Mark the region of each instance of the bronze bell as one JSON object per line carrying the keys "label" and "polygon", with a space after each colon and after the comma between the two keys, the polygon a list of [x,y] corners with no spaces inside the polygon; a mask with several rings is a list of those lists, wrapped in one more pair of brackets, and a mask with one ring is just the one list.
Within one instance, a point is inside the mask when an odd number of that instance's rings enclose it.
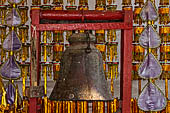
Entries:
{"label": "bronze bell", "polygon": [[62,57],[61,62],[61,66],[58,80],[57,80],[53,90],[50,96],[50,100],[110,100],[112,99],[111,92],[110,93],[109,87],[105,78],[103,67],[103,63],[102,56],[99,50],[95,48],[94,44],[96,39],[93,35],[85,33],[74,33],[69,39],[70,47],[65,50]]}

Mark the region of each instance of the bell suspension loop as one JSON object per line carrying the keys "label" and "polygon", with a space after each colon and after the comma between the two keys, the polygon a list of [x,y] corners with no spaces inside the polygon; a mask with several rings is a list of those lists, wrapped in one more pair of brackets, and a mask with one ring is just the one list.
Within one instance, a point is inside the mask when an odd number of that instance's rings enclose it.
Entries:
{"label": "bell suspension loop", "polygon": [[86,53],[91,53],[92,49],[91,51],[90,43],[91,41],[90,40],[90,36],[88,31],[86,32],[87,40],[87,48],[85,50]]}

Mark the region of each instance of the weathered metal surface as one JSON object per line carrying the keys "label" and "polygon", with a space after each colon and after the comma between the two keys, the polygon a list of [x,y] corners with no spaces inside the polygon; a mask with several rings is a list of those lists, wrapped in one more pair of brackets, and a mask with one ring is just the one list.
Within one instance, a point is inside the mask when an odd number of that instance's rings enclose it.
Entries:
{"label": "weathered metal surface", "polygon": [[102,57],[101,53],[94,47],[95,37],[91,35],[90,36],[90,43],[91,52],[87,53],[86,48],[89,47],[87,43],[87,35],[83,33],[78,33],[80,34],[73,34],[69,39],[69,41],[71,45],[68,49],[66,49],[61,60],[61,67],[60,71],[59,78],[56,82],[55,86],[51,94],[50,99],[53,100],[110,100],[112,99],[111,94],[108,87],[107,82],[104,75]]}

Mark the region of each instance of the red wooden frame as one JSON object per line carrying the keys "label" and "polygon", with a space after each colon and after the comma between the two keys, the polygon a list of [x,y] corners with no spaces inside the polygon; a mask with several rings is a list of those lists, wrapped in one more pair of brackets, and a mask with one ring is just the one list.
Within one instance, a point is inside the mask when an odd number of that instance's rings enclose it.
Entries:
{"label": "red wooden frame", "polygon": [[[120,75],[120,96],[122,109],[122,113],[129,113],[131,108],[130,104],[131,102],[131,84],[132,64],[132,47],[133,27],[133,12],[131,11],[117,11],[113,12],[109,11],[41,11],[40,8],[32,8],[31,12],[32,26],[36,26],[37,42],[37,50],[38,50],[36,54],[38,59],[36,64],[40,64],[40,39],[39,31],[50,30],[50,31],[59,30],[99,30],[104,29],[102,30],[115,29],[121,29],[122,33],[121,40],[121,59],[120,66],[121,64]],[[82,20],[82,23],[85,19],[92,20],[121,20],[122,22],[99,23],[84,23],[64,24],[40,24],[40,19],[66,20]],[[36,113],[37,111],[37,99],[35,98],[30,98],[30,103],[29,112],[32,113]],[[37,65],[37,83],[39,84],[40,69],[40,65]],[[35,75],[31,75],[31,77]]]}

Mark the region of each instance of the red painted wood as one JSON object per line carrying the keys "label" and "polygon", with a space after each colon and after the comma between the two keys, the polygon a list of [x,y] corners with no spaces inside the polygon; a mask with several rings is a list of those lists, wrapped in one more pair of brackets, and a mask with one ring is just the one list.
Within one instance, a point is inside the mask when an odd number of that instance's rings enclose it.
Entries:
{"label": "red painted wood", "polygon": [[115,23],[84,23],[68,24],[41,24],[37,25],[36,24],[37,30],[41,31],[46,30],[52,30],[50,31],[55,30],[94,30],[109,29],[132,29],[132,26],[128,23],[122,23],[119,22]]}
{"label": "red painted wood", "polygon": [[[33,40],[36,40],[36,45],[37,45],[36,47],[38,50],[36,54],[37,60],[37,71],[36,75],[30,75],[30,86],[34,86],[35,84],[32,83],[32,78],[31,80],[32,76],[37,76],[37,85],[39,85],[40,68],[40,61],[39,63],[40,59],[40,44],[39,31],[36,31],[36,37],[37,35],[36,39]],[[32,24],[34,26],[37,24],[39,24],[40,18],[39,19],[40,9],[36,9],[38,8],[32,10],[32,15],[33,15],[35,16],[31,16]],[[29,113],[37,113],[37,98],[30,98]],[[32,32],[33,34],[33,29],[31,30]],[[34,35],[35,37],[35,34]],[[32,55],[32,52],[31,53]],[[32,67],[31,68],[32,70]]]}
{"label": "red painted wood", "polygon": [[85,11],[81,10],[82,11],[78,10],[74,10],[76,11],[71,10],[67,11],[69,10],[63,10],[59,11],[55,10],[43,10],[42,12],[41,10],[40,18],[42,19],[46,19],[61,20],[83,20],[81,19],[88,20],[123,20],[124,15],[124,11],[104,11],[88,10],[83,10]]}
{"label": "red painted wood", "polygon": [[[122,113],[129,113],[131,108],[130,104],[131,102],[131,82],[132,66],[132,43],[133,33],[133,29],[124,29],[122,30],[121,45],[121,61],[120,63],[121,65],[120,78],[121,76],[120,81],[120,98],[122,101]],[[133,25],[132,20],[133,22],[133,13],[128,11],[127,12],[126,14],[125,12],[124,22],[126,22],[131,23],[131,27]]]}
{"label": "red painted wood", "polygon": [[[35,26],[40,24],[40,18],[39,17],[40,13],[40,9],[38,8],[33,9],[31,11],[32,15],[33,15],[35,16],[31,16],[32,24],[32,26]],[[36,43],[37,47],[36,47],[38,50],[36,54],[37,58],[37,64],[40,64],[40,55],[41,51],[39,50],[41,50],[40,46],[41,48],[40,44],[39,31],[36,31],[36,39],[34,39],[38,41]],[[37,65],[37,76],[36,74],[37,77],[38,82],[37,80],[37,86],[39,83],[40,69],[40,65]],[[33,74],[32,76],[34,76]]]}
{"label": "red painted wood", "polygon": [[29,111],[29,113],[37,113],[37,98],[30,98]]}

